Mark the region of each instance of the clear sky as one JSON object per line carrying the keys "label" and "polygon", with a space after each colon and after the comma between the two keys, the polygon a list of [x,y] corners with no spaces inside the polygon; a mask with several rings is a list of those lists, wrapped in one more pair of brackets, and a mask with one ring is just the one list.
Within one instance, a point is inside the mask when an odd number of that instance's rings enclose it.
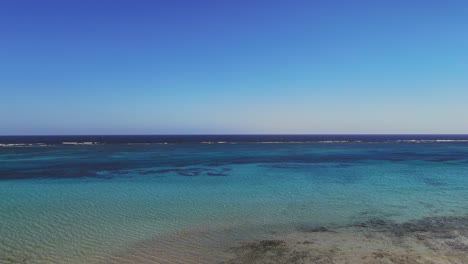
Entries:
{"label": "clear sky", "polygon": [[293,133],[468,133],[468,1],[379,1],[321,1],[187,0],[125,1],[111,0],[47,1],[0,0],[0,134],[152,134]]}

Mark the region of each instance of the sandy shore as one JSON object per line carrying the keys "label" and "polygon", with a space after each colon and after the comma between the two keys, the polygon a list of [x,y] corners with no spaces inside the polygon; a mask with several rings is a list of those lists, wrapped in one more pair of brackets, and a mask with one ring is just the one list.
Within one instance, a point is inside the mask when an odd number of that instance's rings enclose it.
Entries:
{"label": "sandy shore", "polygon": [[270,227],[259,230],[253,227],[247,228],[212,228],[184,231],[166,237],[156,238],[140,243],[122,254],[104,262],[107,263],[222,263],[229,264],[252,263],[280,263],[361,264],[386,264],[390,263],[401,264],[417,264],[422,263],[437,264],[454,263],[461,264],[468,263],[468,217],[432,217],[401,223],[377,219],[373,219],[348,225],[331,227],[298,225],[289,230]]}

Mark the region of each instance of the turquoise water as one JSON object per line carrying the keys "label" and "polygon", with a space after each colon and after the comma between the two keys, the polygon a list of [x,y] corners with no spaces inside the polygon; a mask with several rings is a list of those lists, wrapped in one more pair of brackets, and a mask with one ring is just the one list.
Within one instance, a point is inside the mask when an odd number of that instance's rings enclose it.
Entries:
{"label": "turquoise water", "polygon": [[316,142],[300,143],[241,143],[228,144],[202,144],[190,143],[168,144],[134,144],[59,145],[16,147],[11,146],[0,148],[0,263],[104,263],[141,242],[190,228],[237,226],[292,228],[300,226],[344,226],[370,219],[383,219],[401,222],[436,216],[464,216],[468,214],[468,144],[463,142],[388,142],[366,143],[361,142],[331,143]]}

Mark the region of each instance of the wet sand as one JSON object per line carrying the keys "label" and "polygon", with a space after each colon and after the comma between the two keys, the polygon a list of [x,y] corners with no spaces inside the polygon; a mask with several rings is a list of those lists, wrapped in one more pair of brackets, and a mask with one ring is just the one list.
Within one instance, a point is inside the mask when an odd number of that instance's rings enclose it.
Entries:
{"label": "wet sand", "polygon": [[468,216],[431,217],[400,223],[382,219],[372,219],[343,226],[318,226],[296,225],[292,227],[240,227],[210,228],[182,231],[166,236],[144,241],[111,259],[104,260],[103,263],[121,264],[126,263],[219,263],[230,264],[253,263],[263,264],[274,263],[361,264],[418,264],[422,263],[435,264],[463,264],[468,263]]}

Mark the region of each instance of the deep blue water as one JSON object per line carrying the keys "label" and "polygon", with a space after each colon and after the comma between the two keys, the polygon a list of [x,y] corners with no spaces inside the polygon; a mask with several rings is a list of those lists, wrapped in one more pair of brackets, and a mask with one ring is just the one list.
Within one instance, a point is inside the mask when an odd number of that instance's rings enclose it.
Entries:
{"label": "deep blue water", "polygon": [[106,135],[68,136],[0,136],[0,144],[30,144],[34,143],[53,144],[61,144],[64,142],[95,142],[105,144],[157,143],[214,143],[218,142],[233,143],[248,143],[271,142],[297,142],[295,143],[308,142],[340,141],[355,142],[388,142],[411,141],[435,141],[439,140],[468,141],[468,135],[439,135],[441,134],[432,135],[428,134],[424,135],[407,135],[403,134],[399,135],[392,134],[388,135],[368,135],[364,134],[360,135],[346,135],[338,134],[336,135],[114,135],[110,136]]}
{"label": "deep blue water", "polygon": [[39,137],[0,137],[0,250],[0,263],[17,263],[24,259],[37,263],[98,263],[142,241],[162,234],[209,223],[210,226],[240,225],[271,225],[289,227],[297,226],[344,225],[375,218],[401,221],[436,216],[459,216],[468,214],[468,135],[393,135],[371,136],[366,135],[300,136],[271,135],[267,136],[247,135],[243,136],[93,136]]}

